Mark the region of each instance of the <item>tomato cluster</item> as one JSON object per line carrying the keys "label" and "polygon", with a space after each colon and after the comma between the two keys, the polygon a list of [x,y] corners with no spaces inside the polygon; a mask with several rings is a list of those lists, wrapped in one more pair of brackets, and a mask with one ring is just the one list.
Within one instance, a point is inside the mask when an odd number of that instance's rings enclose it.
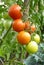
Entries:
{"label": "tomato cluster", "polygon": [[14,31],[18,32],[17,37],[18,42],[23,45],[26,45],[26,49],[28,53],[29,52],[31,54],[36,53],[38,50],[38,45],[40,42],[40,36],[37,34],[34,35],[32,40],[32,36],[31,35],[36,31],[36,27],[35,24],[34,24],[29,21],[22,22],[24,21],[21,19],[23,15],[22,16],[21,7],[19,5],[15,4],[13,4],[9,9],[8,13],[10,17],[14,20],[12,24],[12,27]]}

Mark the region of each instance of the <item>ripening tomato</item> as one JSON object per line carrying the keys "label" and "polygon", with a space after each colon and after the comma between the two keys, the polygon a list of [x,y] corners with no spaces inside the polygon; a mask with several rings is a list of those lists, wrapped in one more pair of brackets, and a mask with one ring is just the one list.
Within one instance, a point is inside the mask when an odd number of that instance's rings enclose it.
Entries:
{"label": "ripening tomato", "polygon": [[31,37],[29,33],[24,31],[22,31],[18,33],[17,38],[17,39],[19,43],[25,45],[29,43],[31,39]]}
{"label": "ripening tomato", "polygon": [[27,52],[29,52],[31,54],[36,53],[38,50],[38,46],[36,42],[34,41],[33,41],[29,42],[30,43],[26,46]]}
{"label": "ripening tomato", "polygon": [[30,29],[30,23],[31,22],[27,21],[25,23],[25,29],[28,30]]}
{"label": "ripening tomato", "polygon": [[14,31],[15,30],[17,32],[23,31],[25,27],[25,25],[22,21],[21,19],[18,19],[14,20],[14,21],[12,25]]}
{"label": "ripening tomato", "polygon": [[35,24],[32,24],[31,29],[31,30],[33,33],[36,29]]}
{"label": "ripening tomato", "polygon": [[18,19],[22,17],[21,8],[19,5],[15,4],[13,4],[9,9],[8,13],[10,17],[14,19]]}

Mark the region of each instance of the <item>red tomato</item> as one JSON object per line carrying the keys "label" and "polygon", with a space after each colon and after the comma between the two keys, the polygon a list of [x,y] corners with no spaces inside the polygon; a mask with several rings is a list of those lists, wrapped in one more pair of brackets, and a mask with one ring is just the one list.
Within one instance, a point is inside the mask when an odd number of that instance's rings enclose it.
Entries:
{"label": "red tomato", "polygon": [[13,23],[12,25],[13,29],[14,30],[18,32],[23,31],[25,27],[25,25],[22,21],[21,19],[16,19]]}
{"label": "red tomato", "polygon": [[9,9],[8,14],[9,14],[11,18],[16,19],[18,19],[22,17],[21,8],[19,5],[15,4],[13,4]]}

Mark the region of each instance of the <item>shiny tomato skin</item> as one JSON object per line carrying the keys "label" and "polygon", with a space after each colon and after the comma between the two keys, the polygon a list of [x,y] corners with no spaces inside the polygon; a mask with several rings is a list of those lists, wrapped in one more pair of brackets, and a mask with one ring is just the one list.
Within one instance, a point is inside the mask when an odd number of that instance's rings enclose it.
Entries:
{"label": "shiny tomato skin", "polygon": [[31,37],[29,33],[24,31],[22,31],[18,33],[17,38],[18,42],[23,45],[25,45],[29,43],[31,39]]}
{"label": "shiny tomato skin", "polygon": [[23,31],[25,27],[25,25],[22,21],[21,19],[16,19],[15,21],[14,19],[12,26],[13,30],[15,30],[17,32]]}
{"label": "shiny tomato skin", "polygon": [[19,5],[15,4],[14,4],[9,8],[8,12],[9,16],[13,19],[18,19],[22,17],[22,14],[20,10],[21,10],[21,7]]}

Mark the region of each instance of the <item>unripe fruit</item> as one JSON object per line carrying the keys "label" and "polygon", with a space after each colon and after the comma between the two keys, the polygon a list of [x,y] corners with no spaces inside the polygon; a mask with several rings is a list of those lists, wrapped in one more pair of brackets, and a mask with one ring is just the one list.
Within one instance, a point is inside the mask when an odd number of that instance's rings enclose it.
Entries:
{"label": "unripe fruit", "polygon": [[34,39],[34,41],[38,43],[39,45],[40,41],[40,36],[37,34],[35,34]]}
{"label": "unripe fruit", "polygon": [[33,41],[29,42],[29,43],[26,47],[28,53],[32,54],[37,52],[38,50],[38,46],[36,42],[34,41]]}

